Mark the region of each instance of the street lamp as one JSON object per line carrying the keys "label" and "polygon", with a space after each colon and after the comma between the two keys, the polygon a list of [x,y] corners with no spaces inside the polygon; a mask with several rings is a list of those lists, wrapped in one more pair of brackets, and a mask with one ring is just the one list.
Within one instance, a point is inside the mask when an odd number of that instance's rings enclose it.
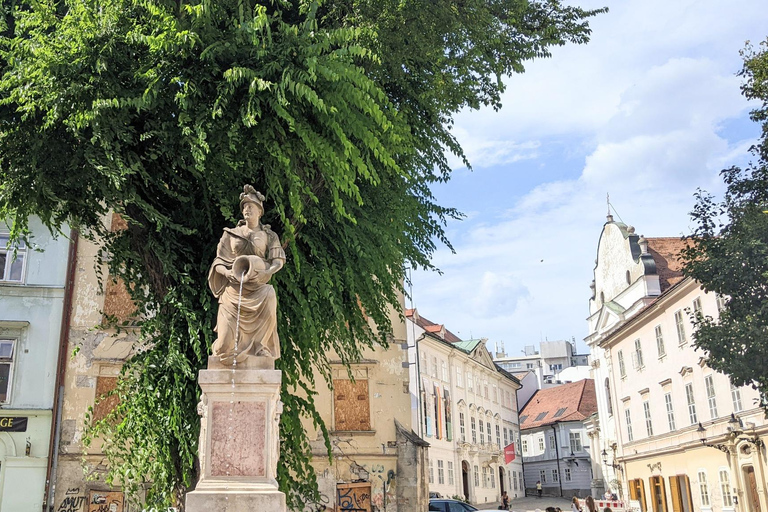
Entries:
{"label": "street lamp", "polygon": [[697,434],[698,434],[702,444],[704,446],[715,448],[727,454],[731,453],[728,446],[724,444],[708,444],[706,441],[706,430],[703,426],[701,422],[698,423]]}
{"label": "street lamp", "polygon": [[608,454],[605,449],[604,449],[601,454],[603,460],[603,464],[606,466],[610,466],[611,467],[615,470],[621,470],[621,465],[615,463],[615,459],[609,464],[607,461]]}

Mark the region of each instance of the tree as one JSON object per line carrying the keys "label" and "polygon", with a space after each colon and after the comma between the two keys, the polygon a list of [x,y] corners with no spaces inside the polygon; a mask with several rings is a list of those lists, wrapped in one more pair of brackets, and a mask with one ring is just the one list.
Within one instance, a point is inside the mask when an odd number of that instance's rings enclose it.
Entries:
{"label": "tree", "polygon": [[[436,243],[447,243],[442,225],[459,213],[435,203],[429,186],[451,174],[444,150],[464,156],[449,130],[458,109],[499,104],[505,74],[523,71],[523,62],[548,55],[550,46],[588,41],[588,19],[599,12],[564,6],[557,0],[412,0],[262,0],[8,0],[0,13],[0,217],[11,220],[14,238],[29,236],[26,219],[35,214],[53,231],[67,222],[101,244],[110,275],[126,282],[141,315],[142,350],[125,365],[118,387],[119,405],[106,419],[91,424],[88,439],[101,436],[110,462],[109,478],[134,491],[146,483],[149,506],[180,505],[184,491],[194,482],[198,428],[196,371],[206,363],[216,313],[205,280],[221,229],[235,221],[238,190],[249,182],[269,196],[264,218],[284,239],[289,261],[274,281],[278,297],[283,369],[280,486],[297,505],[318,497],[301,417],[308,417],[328,435],[313,405],[313,368],[329,379],[327,353],[333,349],[346,363],[357,358],[363,348],[386,342],[389,307],[396,307],[406,264],[427,269]],[[119,212],[127,222],[128,229],[111,233],[100,221],[108,211]]]}
{"label": "tree", "polygon": [[762,124],[762,134],[758,143],[749,150],[756,160],[743,169],[734,166],[721,171],[726,187],[723,201],[718,201],[710,194],[701,191],[697,192],[697,203],[691,215],[697,225],[690,239],[690,247],[684,251],[684,273],[698,281],[706,291],[715,292],[724,298],[725,306],[720,310],[719,320],[699,315],[695,320],[694,345],[707,351],[709,367],[730,375],[734,385],[751,385],[760,391],[762,398],[761,404],[768,415],[768,374],[765,370],[768,360],[768,39],[760,45],[758,52],[749,44],[743,52],[744,64],[740,74],[746,79],[741,89],[744,96],[760,103],[750,114],[752,120]]}

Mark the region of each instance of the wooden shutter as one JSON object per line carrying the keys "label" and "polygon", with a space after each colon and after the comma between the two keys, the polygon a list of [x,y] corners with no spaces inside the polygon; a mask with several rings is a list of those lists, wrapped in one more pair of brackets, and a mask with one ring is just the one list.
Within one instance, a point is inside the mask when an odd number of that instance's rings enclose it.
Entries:
{"label": "wooden shutter", "polygon": [[638,489],[640,496],[639,498],[641,503],[641,507],[643,511],[643,512],[647,512],[648,510],[644,486],[644,481],[641,479],[637,479],[639,480],[635,480],[639,483],[639,489]]}
{"label": "wooden shutter", "polygon": [[334,408],[335,430],[340,431],[366,431],[371,430],[370,419],[370,409],[368,389],[368,382],[365,378],[354,381],[346,380],[334,380]]}
{"label": "wooden shutter", "polygon": [[679,485],[677,476],[670,476],[669,479],[672,501],[672,506],[673,512],[682,512],[682,498]]}
{"label": "wooden shutter", "polygon": [[685,480],[687,491],[683,498],[688,500],[687,507],[683,507],[683,511],[690,511],[694,510],[693,508],[693,504],[691,487],[689,477],[686,475],[681,475],[680,478]]}

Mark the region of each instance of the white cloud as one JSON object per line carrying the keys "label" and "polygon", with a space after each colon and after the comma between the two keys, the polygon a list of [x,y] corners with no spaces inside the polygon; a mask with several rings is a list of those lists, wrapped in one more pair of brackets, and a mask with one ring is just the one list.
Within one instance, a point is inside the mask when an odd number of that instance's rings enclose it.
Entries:
{"label": "white cloud", "polygon": [[[746,39],[758,40],[767,36],[768,12],[760,0],[734,2],[633,0],[610,6],[612,11],[593,22],[593,42],[586,46],[557,49],[553,59],[532,64],[526,74],[512,78],[502,111],[465,112],[458,116],[456,132],[476,168],[540,161],[540,175],[522,191],[513,171],[496,185],[510,189],[510,204],[490,204],[480,195],[471,204],[472,218],[450,229],[457,254],[440,250],[434,260],[445,276],[421,273],[415,276],[415,303],[423,314],[465,337],[487,336],[493,341],[504,340],[510,352],[544,338],[554,339],[586,336],[587,303],[598,238],[606,216],[606,192],[623,220],[648,236],[675,236],[690,232],[689,213],[697,186],[714,192],[721,188],[719,169],[744,160],[750,141],[723,128],[729,120],[745,118],[749,106],[739,94],[740,49]],[[586,155],[577,173],[561,171],[574,163],[554,159],[550,141],[569,144],[573,152]]]}

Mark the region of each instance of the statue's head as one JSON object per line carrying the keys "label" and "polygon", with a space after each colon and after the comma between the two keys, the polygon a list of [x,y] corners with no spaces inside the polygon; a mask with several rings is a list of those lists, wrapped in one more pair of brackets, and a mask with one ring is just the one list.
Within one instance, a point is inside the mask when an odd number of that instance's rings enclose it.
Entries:
{"label": "statue's head", "polygon": [[247,204],[257,205],[256,206],[259,210],[259,215],[262,215],[264,211],[263,201],[265,200],[265,196],[259,192],[255,190],[253,186],[246,184],[243,188],[243,193],[240,194],[240,208],[242,212]]}

